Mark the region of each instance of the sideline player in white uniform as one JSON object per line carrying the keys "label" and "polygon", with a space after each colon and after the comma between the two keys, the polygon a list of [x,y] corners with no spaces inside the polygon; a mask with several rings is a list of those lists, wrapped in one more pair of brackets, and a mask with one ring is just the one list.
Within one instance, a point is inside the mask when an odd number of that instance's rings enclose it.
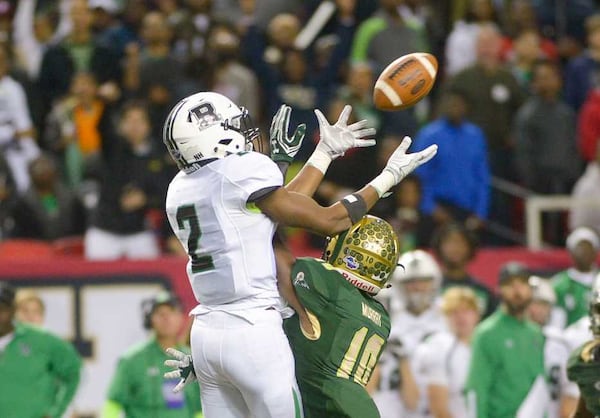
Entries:
{"label": "sideline player in white uniform", "polygon": [[[263,418],[287,418],[302,415],[296,388],[292,354],[281,325],[284,307],[277,288],[272,239],[277,223],[306,228],[325,235],[334,235],[348,228],[365,214],[382,195],[418,166],[433,157],[438,149],[434,146],[419,153],[405,154],[411,140],[407,137],[390,158],[382,173],[361,190],[328,207],[322,207],[306,195],[319,183],[331,160],[354,146],[372,145],[375,141],[363,139],[374,135],[374,129],[366,128],[364,120],[347,126],[351,108],[347,105],[335,125],[329,125],[320,112],[316,111],[322,137],[315,151],[297,178],[285,187],[278,166],[265,155],[252,151],[252,144],[260,135],[252,125],[249,115],[224,96],[210,92],[202,92],[183,99],[171,111],[165,123],[163,135],[166,146],[181,170],[172,181],[167,194],[166,209],[171,227],[189,255],[187,270],[192,289],[199,304],[191,313],[195,318],[191,331],[193,367],[201,388],[203,410],[206,418],[252,417]],[[180,368],[173,373],[181,375],[180,387],[194,378],[189,366],[190,358],[177,355],[170,365]]]}
{"label": "sideline player in white uniform", "polygon": [[[422,250],[415,250],[402,255],[398,263],[405,268],[398,268],[393,275],[391,282],[395,292],[388,292],[392,295],[389,304],[389,308],[392,325],[387,347],[381,357],[375,378],[379,378],[376,391],[373,397],[383,418],[403,418],[422,417],[425,399],[423,382],[419,375],[414,356],[417,346],[429,336],[447,329],[439,307],[435,302],[441,286],[441,270],[433,257]],[[407,358],[414,379],[419,391],[418,401],[413,406],[407,403],[415,401],[414,396],[401,396],[405,382],[401,382],[400,363],[402,358]]]}
{"label": "sideline player in white uniform", "polygon": [[471,354],[470,341],[475,328],[481,317],[479,298],[470,287],[455,286],[447,290],[442,297],[441,307],[448,324],[449,332],[438,332],[418,346],[416,355],[419,359],[420,373],[423,377],[426,388],[427,404],[432,418],[463,418],[468,416],[463,392],[466,380]]}
{"label": "sideline player in white uniform", "polygon": [[556,303],[556,295],[552,286],[548,280],[537,276],[532,276],[528,279],[532,289],[532,299],[527,309],[528,318],[542,327],[544,338],[544,366],[546,374],[546,380],[548,387],[549,400],[546,410],[546,418],[554,418],[567,417],[576,408],[579,392],[576,383],[568,381],[566,370],[567,362],[571,351],[569,343],[562,331],[550,324],[551,313]]}

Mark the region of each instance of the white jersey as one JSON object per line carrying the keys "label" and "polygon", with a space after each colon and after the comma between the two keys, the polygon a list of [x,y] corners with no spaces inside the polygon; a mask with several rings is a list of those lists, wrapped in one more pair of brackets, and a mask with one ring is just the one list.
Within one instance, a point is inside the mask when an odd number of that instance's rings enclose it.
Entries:
{"label": "white jersey", "polygon": [[448,391],[448,410],[454,418],[468,417],[463,391],[466,382],[471,356],[471,347],[460,341],[450,332],[439,332],[420,344],[415,355],[418,370],[418,374],[422,376],[426,391],[429,385],[445,386]]}
{"label": "white jersey", "polygon": [[561,330],[549,327],[545,327],[543,331],[545,339],[544,348],[544,366],[546,374],[546,381],[548,385],[550,401],[546,413],[546,418],[560,418],[560,401],[563,396],[568,396],[578,398],[579,394],[576,383],[569,381],[567,377],[566,368],[568,359],[571,351],[567,342],[561,334]]}
{"label": "white jersey", "polygon": [[233,155],[211,162],[191,174],[180,172],[172,181],[167,192],[166,205],[167,215],[172,229],[190,256],[187,266],[187,272],[195,297],[200,304],[191,313],[200,313],[216,309],[231,311],[252,308],[283,307],[282,300],[277,289],[275,260],[272,245],[272,238],[277,225],[248,202],[249,196],[261,190],[282,187],[283,177],[276,164],[263,154],[250,152]]}
{"label": "white jersey", "polygon": [[[387,345],[379,361],[380,373],[380,379],[378,391],[374,394],[373,398],[380,412],[382,418],[410,418],[427,416],[422,414],[423,406],[425,399],[422,378],[418,374],[414,355],[418,345],[428,337],[438,332],[447,330],[446,322],[439,309],[438,305],[434,304],[430,309],[417,316],[403,309],[391,315],[391,330]],[[399,393],[400,381],[398,357],[394,352],[398,350],[399,345],[404,355],[408,357],[416,382],[421,392],[421,402],[416,412],[405,411]]]}

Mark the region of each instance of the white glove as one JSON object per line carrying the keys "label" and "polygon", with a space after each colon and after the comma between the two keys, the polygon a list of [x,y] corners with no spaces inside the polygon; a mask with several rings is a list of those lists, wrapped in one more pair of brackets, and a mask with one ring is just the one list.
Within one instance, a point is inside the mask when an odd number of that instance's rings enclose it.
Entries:
{"label": "white glove", "polygon": [[319,125],[321,139],[317,145],[316,149],[327,154],[332,160],[341,156],[349,149],[356,147],[367,147],[375,145],[376,140],[367,138],[374,136],[377,131],[373,128],[367,127],[369,121],[365,120],[359,121],[350,125],[346,125],[352,110],[351,105],[346,105],[342,111],[337,122],[333,125],[330,125],[320,110],[314,109]]}
{"label": "white glove", "polygon": [[175,360],[170,359],[164,361],[164,365],[177,369],[172,371],[164,373],[163,377],[167,379],[174,379],[181,378],[177,385],[173,389],[174,393],[180,392],[184,387],[186,385],[197,380],[191,355],[182,352],[173,348],[167,348],[165,352]]}
{"label": "white glove", "polygon": [[436,155],[438,147],[435,143],[422,151],[410,154],[406,153],[412,142],[411,137],[405,136],[402,142],[392,154],[388,160],[387,164],[382,173],[369,183],[373,187],[376,189],[381,198],[389,189],[397,184],[415,169],[428,161]]}

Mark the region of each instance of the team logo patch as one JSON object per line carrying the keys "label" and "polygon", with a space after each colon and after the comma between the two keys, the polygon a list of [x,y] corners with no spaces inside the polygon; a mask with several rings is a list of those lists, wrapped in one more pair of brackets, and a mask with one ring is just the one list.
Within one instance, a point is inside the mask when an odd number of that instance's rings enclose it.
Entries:
{"label": "team logo patch", "polygon": [[159,367],[154,366],[152,367],[147,368],[147,375],[150,376],[157,376],[160,372],[158,368]]}
{"label": "team logo patch", "polygon": [[514,343],[512,339],[509,339],[505,340],[505,347],[509,349],[512,349],[514,347]]}
{"label": "team logo patch", "polygon": [[304,272],[300,271],[302,272],[298,272],[296,276],[293,281],[293,285],[296,286],[304,287],[306,289],[310,289],[309,285],[308,285],[304,279]]}
{"label": "team logo patch", "polygon": [[211,103],[205,102],[189,110],[189,116],[188,116],[190,123],[194,119],[199,129],[203,129],[208,127],[214,124],[221,119],[220,115],[216,113],[216,111],[214,107]]}
{"label": "team logo patch", "polygon": [[343,259],[344,262],[347,267],[352,270],[356,270],[360,267],[360,263],[358,263],[354,257],[350,255],[346,255]]}
{"label": "team logo patch", "polygon": [[28,344],[22,343],[21,344],[20,342],[19,349],[21,353],[24,357],[27,357],[31,355],[31,348]]}

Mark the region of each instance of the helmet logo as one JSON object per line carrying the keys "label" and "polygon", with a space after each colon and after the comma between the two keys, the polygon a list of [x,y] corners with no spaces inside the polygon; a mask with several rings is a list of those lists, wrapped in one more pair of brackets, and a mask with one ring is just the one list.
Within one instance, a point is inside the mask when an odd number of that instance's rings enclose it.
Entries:
{"label": "helmet logo", "polygon": [[360,263],[356,261],[356,260],[353,256],[349,255],[346,255],[343,259],[344,262],[347,267],[352,270],[357,270],[359,267],[360,269]]}
{"label": "helmet logo", "polygon": [[218,121],[222,119],[219,114],[216,113],[215,108],[212,103],[205,102],[189,110],[188,122],[194,121],[200,130],[204,129],[214,124]]}

